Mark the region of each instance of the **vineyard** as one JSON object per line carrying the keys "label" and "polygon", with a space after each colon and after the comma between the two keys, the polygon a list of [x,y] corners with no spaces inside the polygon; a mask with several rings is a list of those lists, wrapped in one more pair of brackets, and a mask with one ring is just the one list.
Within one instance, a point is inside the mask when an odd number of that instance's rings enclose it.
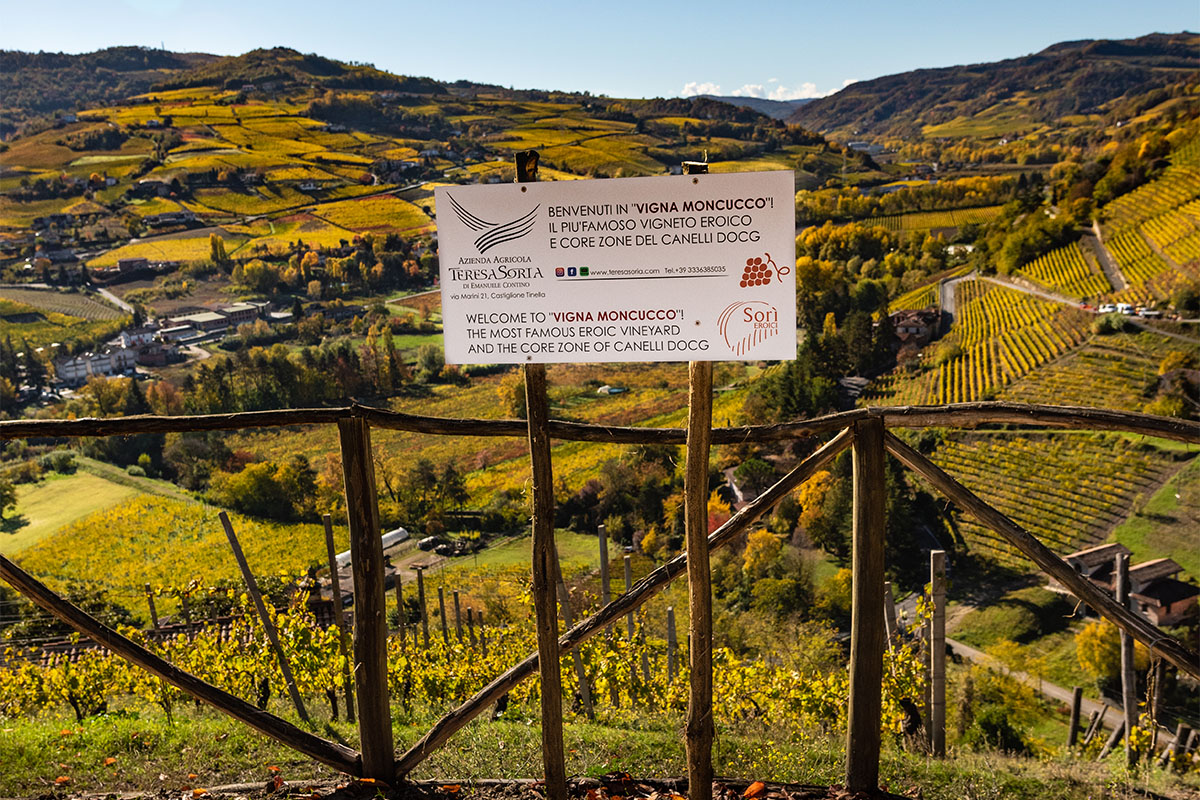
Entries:
{"label": "vineyard", "polygon": [[984,224],[999,215],[1002,206],[985,206],[983,207],[899,214],[868,218],[864,222],[869,225],[878,226],[894,232],[919,231],[961,227],[968,224]]}
{"label": "vineyard", "polygon": [[1166,212],[1149,220],[1141,228],[1152,242],[1177,264],[1182,265],[1200,260],[1200,229],[1196,226],[1200,217],[1200,200],[1193,200],[1178,209]]}
{"label": "vineyard", "polygon": [[122,317],[91,320],[48,310],[43,312],[31,305],[0,297],[0,337],[11,337],[14,344],[19,347],[25,342],[34,347],[45,347],[57,342],[61,343],[78,338],[98,338],[105,339],[116,335],[121,329],[126,318]]}
{"label": "vineyard", "polygon": [[1018,274],[1051,290],[1080,299],[1095,298],[1111,292],[1112,288],[1104,275],[1088,264],[1077,242],[1052,251],[1021,268]]}
{"label": "vineyard", "polygon": [[[1051,548],[1062,555],[1103,541],[1108,531],[1178,469],[1173,453],[1144,442],[1136,444],[1119,435],[1078,435],[1074,434],[1011,436],[958,434],[944,441],[932,458],[985,500],[1044,541]],[[993,532],[964,517],[959,528],[972,551],[986,553],[1000,561],[1023,565],[1023,558]]]}
{"label": "vineyard", "polygon": [[[142,596],[142,584],[186,585],[195,574],[204,574],[212,579],[237,577],[236,565],[230,556],[227,541],[217,516],[219,509],[199,503],[160,496],[141,495],[67,525],[19,554],[24,567],[56,583],[83,576],[113,592],[122,602],[131,603]],[[324,534],[319,524],[287,524],[230,514],[250,563],[269,565],[278,570],[297,571],[325,558]],[[339,533],[338,550],[347,547],[346,533]],[[127,568],[134,563],[142,566],[138,572]]]}
{"label": "vineyard", "polygon": [[92,321],[102,321],[119,319],[123,316],[121,311],[113,306],[95,299],[89,295],[77,292],[66,292],[13,288],[0,288],[0,298],[33,307],[39,310]]}
{"label": "vineyard", "polygon": [[922,309],[938,305],[939,299],[939,285],[935,283],[916,288],[892,300],[888,305],[888,312],[904,310]]}
{"label": "vineyard", "polygon": [[867,402],[890,404],[915,403],[951,403],[989,399],[1009,384],[1075,347],[1085,339],[1089,315],[1073,309],[1063,309],[1059,304],[980,280],[965,280],[957,285],[957,314],[952,330],[938,345],[931,365],[922,373],[912,376],[894,373],[873,385]]}
{"label": "vineyard", "polygon": [[1148,244],[1139,230],[1135,229],[1118,235],[1106,243],[1109,251],[1117,261],[1128,283],[1128,288],[1113,295],[1113,300],[1135,304],[1143,304],[1168,298],[1173,290],[1186,280],[1181,273],[1171,268]]}
{"label": "vineyard", "polygon": [[1122,333],[1095,338],[1056,363],[1053,370],[1036,370],[1010,385],[1000,395],[1000,399],[1032,403],[1076,405],[1090,405],[1102,397],[1106,407],[1139,412],[1147,401],[1146,388],[1156,383],[1158,366],[1166,354],[1180,345],[1149,333],[1131,334]]}
{"label": "vineyard", "polygon": [[1200,196],[1200,167],[1188,165],[1179,165],[1168,168],[1160,178],[1117,198],[1103,208],[1102,213],[1107,226],[1113,233],[1123,233],[1165,212],[1176,208]]}

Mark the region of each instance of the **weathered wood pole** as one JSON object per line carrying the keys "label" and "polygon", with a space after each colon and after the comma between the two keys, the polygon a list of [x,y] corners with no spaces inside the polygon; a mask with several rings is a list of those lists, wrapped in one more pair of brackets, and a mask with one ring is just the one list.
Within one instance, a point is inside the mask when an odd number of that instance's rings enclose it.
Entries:
{"label": "weathered wood pole", "polygon": [[401,649],[405,648],[407,644],[407,631],[408,627],[404,607],[401,573],[398,568],[394,575],[395,580],[394,585],[394,589],[397,613],[397,622],[400,638]]}
{"label": "weathered wood pole", "polygon": [[[694,800],[709,800],[712,794],[714,722],[712,712],[713,681],[712,666],[712,602],[707,513],[708,481],[712,418],[712,361],[691,361],[689,365],[689,406],[686,444],[685,487],[685,529],[689,599],[690,652],[690,688],[686,728],[686,748],[688,776],[688,796]],[[689,174],[707,173],[707,166],[686,162],[683,169]]]}
{"label": "weathered wood pole", "polygon": [[458,589],[452,590],[455,621],[456,636],[458,641],[462,642],[464,638],[459,591]]}
{"label": "weathered wood pole", "polygon": [[[549,417],[545,365],[528,363],[524,366],[528,439],[531,464],[533,503],[532,534],[532,575],[541,683],[542,746],[547,800],[566,800],[566,777],[562,722],[562,694],[558,636],[558,619],[554,568],[556,564],[553,525],[554,500],[549,428]],[[539,155],[535,149],[515,153],[517,183],[537,182]]]}
{"label": "weathered wood pole", "polygon": [[157,630],[160,628],[153,591],[149,583],[145,583],[144,589],[147,600],[152,627],[152,629]]}
{"label": "weathered wood pole", "polygon": [[677,639],[674,608],[669,606],[666,611],[667,629],[667,658],[668,682],[673,682],[677,667]]}
{"label": "weathered wood pole", "polygon": [[438,600],[440,624],[443,640],[445,645],[449,644],[448,622],[447,617],[444,590],[444,586],[438,586]]}
{"label": "weathered wood pole", "polygon": [[1193,746],[1193,742],[1197,736],[1197,731],[1191,729],[1186,724],[1180,723],[1177,727],[1175,739],[1172,749],[1173,763],[1173,769],[1177,772],[1184,772],[1185,758],[1189,756]]}
{"label": "weathered wood pole", "polygon": [[889,580],[884,583],[884,598],[885,632],[888,649],[892,649],[895,645],[898,633],[897,626],[898,625],[892,584]]}
{"label": "weathered wood pole", "polygon": [[1073,688],[1067,744],[1067,748],[1074,748],[1078,740],[1081,712],[1083,689],[1077,686]]}
{"label": "weathered wood pole", "polygon": [[1121,740],[1126,730],[1126,725],[1124,719],[1121,719],[1103,747],[1097,759],[1099,761],[1103,761]]}
{"label": "weathered wood pole", "polygon": [[849,792],[877,792],[881,734],[881,695],[884,641],[883,599],[885,515],[886,491],[882,419],[869,418],[855,423],[853,448],[852,613],[846,776],[846,787]]}
{"label": "weathered wood pole", "polygon": [[1090,718],[1089,725],[1081,743],[1081,748],[1086,748],[1102,728],[1104,719],[1108,711],[1108,704],[1102,704],[1099,710],[1093,712]]}
{"label": "weathered wood pole", "polygon": [[369,426],[364,419],[353,417],[339,420],[338,426],[350,540],[352,574],[355,594],[354,645],[356,692],[358,703],[358,727],[365,777],[391,782],[394,775],[394,752],[387,673],[387,636],[383,557],[376,485]]}
{"label": "weathered wood pole", "polygon": [[343,689],[345,696],[347,721],[352,723],[356,722],[356,715],[352,673],[350,666],[351,652],[342,599],[331,518],[328,513],[322,516],[327,554],[330,566],[331,588],[335,622],[338,632],[339,655],[343,658]]}
{"label": "weathered wood pole", "polygon": [[430,642],[428,622],[427,605],[423,574],[425,566],[416,566],[418,589],[418,602],[419,606],[423,648],[428,650]]}
{"label": "weathered wood pole", "polygon": [[931,738],[932,753],[936,757],[945,757],[945,695],[946,691],[945,658],[945,625],[946,585],[945,552],[940,550],[930,552],[930,571],[933,612],[931,634],[931,717],[930,722],[932,731]]}
{"label": "weathered wood pole", "polygon": [[325,740],[220,689],[182,670],[113,630],[54,592],[0,554],[0,577],[41,608],[110,651],[205,703],[264,734],[339,771],[361,776],[361,763],[359,754],[349,747]]}
{"label": "weathered wood pole", "polygon": [[306,722],[310,722],[307,712],[297,689],[295,681],[285,654],[279,641],[277,632],[230,521],[226,512],[221,510],[219,517],[226,534],[250,596],[254,604],[268,638],[270,646],[277,659],[290,698],[300,718]]}
{"label": "weathered wood pole", "polygon": [[[586,715],[590,720],[595,718],[590,682],[587,675],[581,652],[577,647],[571,651],[581,700]],[[558,591],[560,605],[565,629],[572,629],[574,622],[569,593],[561,571],[561,565],[555,548],[554,562],[555,580]]]}
{"label": "weathered wood pole", "polygon": [[[1138,704],[1134,655],[1134,640],[1128,633],[1120,631],[1120,649],[1122,700],[1125,735],[1124,742],[1124,753],[1127,766],[1133,767],[1137,759],[1137,752],[1134,747],[1132,733],[1138,722]],[[1121,605],[1128,608],[1131,603],[1130,597],[1129,558],[1128,554],[1120,554],[1115,558],[1116,590],[1116,601]]]}
{"label": "weathered wood pole", "polygon": [[[632,575],[631,555],[625,554],[623,557],[624,579],[624,588],[625,594],[629,592],[633,584]],[[626,617],[627,625],[627,637],[631,642],[634,638],[635,624],[634,614],[630,612]]]}
{"label": "weathered wood pole", "polygon": [[608,542],[605,524],[599,524],[598,529],[600,568],[601,598],[601,606],[606,605],[611,601],[609,581],[609,563]]}

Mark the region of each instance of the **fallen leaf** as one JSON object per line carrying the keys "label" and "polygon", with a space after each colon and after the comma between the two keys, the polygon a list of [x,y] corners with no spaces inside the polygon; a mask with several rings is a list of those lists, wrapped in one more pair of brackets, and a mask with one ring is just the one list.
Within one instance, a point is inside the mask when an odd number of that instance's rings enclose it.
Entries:
{"label": "fallen leaf", "polygon": [[73,731],[69,729],[62,729],[59,733],[60,737],[63,737],[73,735]]}
{"label": "fallen leaf", "polygon": [[71,782],[71,778],[69,776],[60,776],[55,779],[55,783],[59,785],[63,785]]}
{"label": "fallen leaf", "polygon": [[195,773],[189,773],[187,777],[188,777],[189,780],[194,780],[199,776]]}
{"label": "fallen leaf", "polygon": [[208,790],[201,788],[196,788],[192,790],[192,798],[198,798],[209,793]]}
{"label": "fallen leaf", "polygon": [[274,774],[280,772],[280,768],[274,764],[267,766],[268,771]]}
{"label": "fallen leaf", "polygon": [[272,783],[275,790],[278,790],[282,788],[284,784],[284,781],[280,775],[276,774],[273,779]]}
{"label": "fallen leaf", "polygon": [[760,781],[755,781],[749,785],[743,795],[746,798],[754,798],[759,796],[764,790],[766,788],[764,783]]}
{"label": "fallen leaf", "polygon": [[448,784],[440,787],[441,791],[450,794],[454,794],[459,792],[461,788],[461,784]]}
{"label": "fallen leaf", "polygon": [[69,770],[70,768],[71,767],[67,764],[63,763],[58,763],[59,768],[63,770]]}
{"label": "fallen leaf", "polygon": [[104,766],[110,766],[118,760],[114,757],[106,757],[103,762]]}
{"label": "fallen leaf", "polygon": [[588,789],[586,795],[586,800],[600,800],[600,794],[594,789]]}

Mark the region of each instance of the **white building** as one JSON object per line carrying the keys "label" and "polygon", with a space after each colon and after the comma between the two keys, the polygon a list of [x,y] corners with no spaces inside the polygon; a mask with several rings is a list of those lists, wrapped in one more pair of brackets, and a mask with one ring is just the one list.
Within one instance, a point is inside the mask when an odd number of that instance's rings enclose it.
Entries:
{"label": "white building", "polygon": [[54,360],[55,372],[59,379],[73,386],[83,385],[90,377],[118,375],[135,368],[136,351],[130,348],[118,347],[92,353],[86,353],[72,357],[61,357]]}

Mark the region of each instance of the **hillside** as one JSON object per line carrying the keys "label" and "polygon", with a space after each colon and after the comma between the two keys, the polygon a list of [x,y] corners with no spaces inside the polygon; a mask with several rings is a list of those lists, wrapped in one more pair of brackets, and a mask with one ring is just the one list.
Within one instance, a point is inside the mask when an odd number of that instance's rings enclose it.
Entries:
{"label": "hillside", "polygon": [[1195,80],[1198,35],[1185,32],[1176,34],[1154,34],[1127,40],[1088,40],[1058,43],[1035,54],[996,62],[918,70],[859,81],[830,96],[817,99],[797,109],[787,120],[838,137],[898,138],[939,135],[935,127],[954,121],[987,119],[997,135],[1015,132],[1068,116],[1102,112],[1104,105],[1127,94],[1143,93],[1183,80]]}
{"label": "hillside", "polygon": [[14,131],[17,125],[33,115],[46,115],[116,102],[146,91],[153,85],[176,73],[214,61],[220,57],[201,53],[177,53],[140,47],[114,47],[86,54],[32,53],[16,51],[0,51],[0,136]]}

